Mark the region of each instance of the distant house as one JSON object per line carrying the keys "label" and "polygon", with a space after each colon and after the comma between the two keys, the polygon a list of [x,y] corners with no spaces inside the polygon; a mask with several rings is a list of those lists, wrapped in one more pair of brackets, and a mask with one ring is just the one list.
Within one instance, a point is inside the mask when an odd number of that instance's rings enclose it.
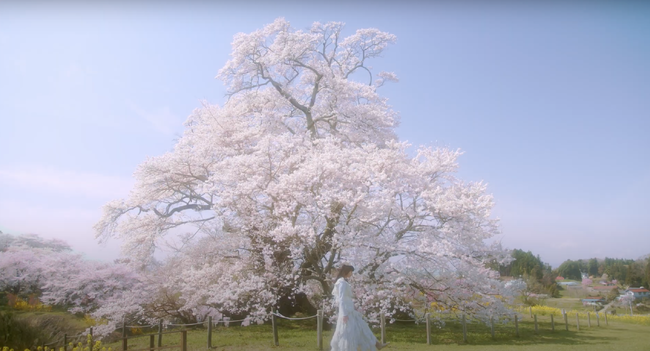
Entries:
{"label": "distant house", "polygon": [[624,295],[625,294],[633,295],[635,299],[650,298],[650,290],[646,289],[642,287],[637,288],[631,287],[624,291]]}
{"label": "distant house", "polygon": [[561,276],[557,276],[555,279],[557,280],[555,281],[561,281],[565,279],[565,278]]}
{"label": "distant house", "polygon": [[584,305],[597,305],[602,304],[606,302],[605,298],[601,297],[587,297],[581,300],[583,304]]}
{"label": "distant house", "polygon": [[579,283],[572,281],[567,282],[563,281],[557,283],[560,285],[565,286],[576,286],[580,285]]}

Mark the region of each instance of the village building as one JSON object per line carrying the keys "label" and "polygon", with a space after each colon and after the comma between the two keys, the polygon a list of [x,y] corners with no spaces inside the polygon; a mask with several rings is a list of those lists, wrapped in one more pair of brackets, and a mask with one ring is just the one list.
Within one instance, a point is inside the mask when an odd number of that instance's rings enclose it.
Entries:
{"label": "village building", "polygon": [[598,297],[587,297],[581,300],[583,304],[584,305],[600,305],[606,302],[605,298],[596,296]]}
{"label": "village building", "polygon": [[633,295],[635,299],[637,299],[650,298],[650,290],[647,289],[642,286],[637,288],[631,287],[625,290],[624,293],[625,294],[629,295]]}

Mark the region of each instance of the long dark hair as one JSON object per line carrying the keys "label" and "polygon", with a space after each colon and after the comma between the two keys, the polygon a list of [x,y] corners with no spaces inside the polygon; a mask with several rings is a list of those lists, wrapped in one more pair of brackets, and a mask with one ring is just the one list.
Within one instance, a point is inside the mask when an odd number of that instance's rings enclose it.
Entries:
{"label": "long dark hair", "polygon": [[345,265],[342,265],[335,280],[336,281],[338,281],[339,278],[345,278],[348,274],[349,273],[354,271],[354,267],[353,266],[344,264]]}

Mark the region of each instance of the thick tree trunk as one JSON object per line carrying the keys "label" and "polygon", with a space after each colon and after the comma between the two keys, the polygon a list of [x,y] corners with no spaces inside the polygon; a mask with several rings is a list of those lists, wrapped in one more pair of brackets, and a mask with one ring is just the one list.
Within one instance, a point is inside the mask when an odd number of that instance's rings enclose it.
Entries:
{"label": "thick tree trunk", "polygon": [[[278,303],[278,312],[283,315],[288,317],[296,315],[296,313],[300,313],[306,316],[313,316],[317,314],[318,308],[312,305],[312,304],[304,293],[298,293],[300,294],[289,296],[291,295],[285,295],[281,297]],[[324,321],[323,328],[325,330],[331,330],[333,326],[328,322],[327,317]]]}
{"label": "thick tree trunk", "polygon": [[314,316],[317,312],[317,308],[312,305],[304,293],[299,293],[294,295],[283,294],[278,302],[277,308],[279,313],[285,316],[292,316],[298,313],[304,314],[306,316]]}

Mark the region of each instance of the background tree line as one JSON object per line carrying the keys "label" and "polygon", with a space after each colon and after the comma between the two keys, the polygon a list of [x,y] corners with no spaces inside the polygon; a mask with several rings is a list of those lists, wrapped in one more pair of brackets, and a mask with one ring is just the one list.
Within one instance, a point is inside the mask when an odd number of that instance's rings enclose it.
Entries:
{"label": "background tree line", "polygon": [[514,259],[509,263],[505,265],[496,265],[492,268],[499,271],[501,277],[514,277],[523,279],[526,283],[528,293],[539,294],[547,294],[552,297],[560,297],[560,288],[556,282],[557,272],[552,269],[551,265],[542,261],[538,254],[536,257],[531,251],[527,252],[519,249],[514,249],[511,254]]}
{"label": "background tree line", "polygon": [[601,259],[595,258],[564,261],[557,269],[553,269],[550,264],[543,262],[539,255],[535,255],[530,251],[515,249],[510,253],[513,259],[508,265],[492,263],[491,268],[498,271],[502,277],[511,277],[520,278],[526,282],[528,293],[539,294],[547,294],[553,297],[559,297],[561,288],[556,282],[556,277],[561,276],[567,279],[582,280],[582,271],[589,275],[599,277],[606,273],[609,280],[617,280],[621,284],[628,286],[639,286],[650,287],[650,254],[637,260],[627,259],[609,258]]}
{"label": "background tree line", "polygon": [[642,286],[646,287],[650,286],[650,256],[635,260],[611,258],[600,259],[596,258],[573,260],[566,260],[557,268],[557,274],[568,279],[581,280],[581,272],[585,272],[590,276],[594,276],[598,277],[607,274],[609,280],[617,280],[624,285],[635,286]]}

